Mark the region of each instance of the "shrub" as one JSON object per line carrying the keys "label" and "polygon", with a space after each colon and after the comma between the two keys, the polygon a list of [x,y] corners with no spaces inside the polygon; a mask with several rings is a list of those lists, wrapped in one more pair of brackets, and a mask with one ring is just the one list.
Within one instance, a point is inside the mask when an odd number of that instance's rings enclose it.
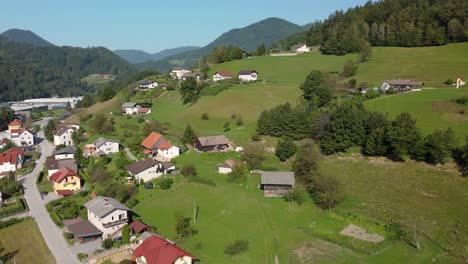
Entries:
{"label": "shrub", "polygon": [[60,220],[62,220],[58,214],[54,212],[50,213],[50,216],[52,220],[57,226],[62,227],[63,225],[62,221]]}
{"label": "shrub", "polygon": [[102,248],[107,249],[108,249],[112,248],[113,244],[113,240],[109,238],[108,238],[102,241]]}
{"label": "shrub", "polygon": [[51,213],[49,212],[53,212],[54,209],[52,203],[48,203],[45,205],[47,212]]}
{"label": "shrub", "polygon": [[189,237],[198,233],[198,231],[194,229],[194,228],[190,226],[190,222],[191,218],[187,217],[184,217],[182,213],[178,212],[175,214],[176,222],[175,226],[177,234],[182,238],[186,238]]}
{"label": "shrub", "polygon": [[275,155],[283,162],[292,157],[296,152],[297,148],[293,140],[289,137],[283,136],[285,137],[280,138],[277,144]]}
{"label": "shrub", "polygon": [[250,169],[255,169],[260,167],[265,159],[265,152],[263,146],[258,143],[250,143],[245,146],[242,156],[242,158],[247,164]]}
{"label": "shrub", "polygon": [[462,96],[456,99],[455,100],[456,103],[461,105],[468,106],[468,96]]}
{"label": "shrub", "polygon": [[84,253],[78,253],[77,256],[77,258],[81,261],[88,257],[88,254]]}
{"label": "shrub", "polygon": [[12,218],[10,219],[9,219],[5,221],[0,221],[0,229],[5,228],[9,226],[14,225],[14,224],[22,222],[25,218]]}
{"label": "shrub", "polygon": [[455,82],[450,78],[449,78],[443,83],[447,85],[451,85]]}
{"label": "shrub", "polygon": [[261,141],[261,138],[259,134],[257,133],[255,133],[255,134],[251,136],[251,140],[254,142],[258,142]]}
{"label": "shrub", "polygon": [[223,126],[224,132],[227,132],[231,130],[230,123],[231,122],[226,122]]}
{"label": "shrub", "polygon": [[248,241],[244,240],[237,240],[232,243],[226,246],[224,250],[224,253],[230,256],[234,256],[239,255],[247,251],[248,249]]}
{"label": "shrub", "polygon": [[133,264],[134,262],[130,260],[126,259],[121,261],[120,260],[119,264]]}
{"label": "shrub", "polygon": [[197,175],[197,171],[194,165],[190,164],[186,164],[188,165],[184,165],[181,169],[181,174],[184,176],[195,176]]}
{"label": "shrub", "polygon": [[284,197],[285,200],[289,202],[294,202],[300,205],[302,204],[306,201],[308,193],[305,188],[300,185],[298,185]]}
{"label": "shrub", "polygon": [[233,113],[232,115],[231,113],[231,119],[234,119],[232,120],[236,119],[237,115]]}
{"label": "shrub", "polygon": [[348,83],[349,87],[352,89],[356,88],[357,82],[358,81],[354,78],[353,78],[349,80]]}
{"label": "shrub", "polygon": [[129,199],[126,203],[127,206],[131,208],[136,206],[139,202],[139,200],[137,198],[133,197]]}
{"label": "shrub", "polygon": [[122,244],[124,244],[125,245],[130,243],[130,232],[129,227],[128,225],[124,225],[124,227],[122,229]]}
{"label": "shrub", "polygon": [[313,178],[312,181],[312,189],[313,195],[315,199],[316,204],[322,209],[326,209],[330,210],[337,205],[342,201],[343,197],[340,184],[337,179],[333,177],[320,175]]}
{"label": "shrub", "polygon": [[65,239],[69,240],[74,238],[74,235],[73,234],[68,232],[64,232],[63,235]]}
{"label": "shrub", "polygon": [[160,189],[165,190],[170,189],[170,188],[174,182],[171,178],[164,178],[160,180],[158,184]]}
{"label": "shrub", "polygon": [[41,171],[38,175],[36,180],[36,184],[37,184],[41,183],[44,175],[44,171]]}
{"label": "shrub", "polygon": [[239,113],[238,117],[237,115],[236,126],[242,126],[244,123],[241,115]]}
{"label": "shrub", "polygon": [[248,168],[246,165],[242,164],[243,165],[236,166],[230,174],[229,172],[229,175],[227,179],[228,182],[245,182],[247,176],[249,172]]}
{"label": "shrub", "polygon": [[209,120],[209,116],[208,113],[204,113],[201,115],[201,119],[204,120]]}

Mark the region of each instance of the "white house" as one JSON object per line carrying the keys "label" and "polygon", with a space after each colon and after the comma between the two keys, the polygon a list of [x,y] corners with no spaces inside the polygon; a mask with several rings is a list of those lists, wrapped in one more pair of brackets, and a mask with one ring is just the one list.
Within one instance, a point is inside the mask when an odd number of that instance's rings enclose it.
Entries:
{"label": "white house", "polygon": [[79,126],[75,125],[64,125],[66,126],[61,126],[56,129],[54,133],[54,145],[56,146],[60,145],[73,146],[74,144],[72,138],[72,134],[79,129]]}
{"label": "white house", "polygon": [[310,52],[310,48],[306,45],[308,44],[300,43],[302,44],[298,44],[291,47],[291,51],[295,53],[305,53]]}
{"label": "white house", "polygon": [[157,81],[145,80],[141,82],[140,81],[139,88],[142,89],[153,89],[158,87],[159,85],[159,83]]}
{"label": "white house", "polygon": [[88,216],[88,220],[97,228],[103,233],[102,235],[103,239],[105,239],[119,234],[124,225],[128,224],[128,212],[131,211],[130,209],[116,200],[112,198],[99,196],[89,201],[83,205],[87,208]]}
{"label": "white house", "polygon": [[165,174],[169,174],[175,170],[175,166],[169,162],[159,162],[153,159],[149,159],[145,160],[141,160],[127,167],[129,174],[134,177],[139,183],[142,179],[145,182],[158,178]]}
{"label": "white house", "polygon": [[55,159],[57,160],[74,159],[75,150],[72,146],[68,146],[66,147],[61,149],[55,150],[53,154]]}
{"label": "white house", "polygon": [[198,82],[200,82],[202,80],[201,75],[197,73],[190,72],[188,73],[187,73],[181,76],[182,81],[183,80],[187,80],[189,78],[193,78]]}
{"label": "white house", "polygon": [[32,132],[26,129],[18,129],[16,130],[14,129],[10,131],[10,140],[17,146],[30,146],[34,145],[34,136]]}
{"label": "white house", "polygon": [[258,73],[256,71],[252,70],[241,70],[238,75],[238,79],[242,82],[246,82],[257,81],[258,77]]}
{"label": "white house", "polygon": [[420,88],[425,84],[423,82],[419,81],[405,80],[398,79],[394,80],[384,80],[384,81],[380,88],[381,92],[386,92],[391,88],[392,88],[397,92],[402,92],[421,89]]}
{"label": "white house", "polygon": [[119,141],[113,140],[112,139],[98,138],[94,143],[95,148],[96,146],[96,151],[102,153],[106,155],[119,152],[119,148],[120,144]]}
{"label": "white house", "polygon": [[126,102],[128,103],[124,103],[121,107],[121,110],[122,114],[127,115],[150,114],[151,112],[151,108],[147,108],[143,107],[138,104],[131,102]]}
{"label": "white house", "polygon": [[215,82],[224,80],[231,79],[233,78],[233,74],[231,72],[219,71],[220,72],[216,72],[213,76],[213,81]]}
{"label": "white house", "polygon": [[174,80],[180,80],[184,74],[188,73],[192,72],[191,71],[181,67],[177,67],[173,69],[170,74]]}
{"label": "white house", "polygon": [[461,87],[461,86],[465,86],[466,83],[463,78],[457,78],[456,85],[456,87],[457,89]]}
{"label": "white house", "polygon": [[11,172],[16,172],[16,170],[21,168],[22,167],[22,163],[24,159],[24,151],[21,149],[17,148],[13,148],[8,150],[3,153],[0,153],[0,178],[2,178],[6,176]]}
{"label": "white house", "polygon": [[162,136],[160,133],[152,132],[141,144],[145,149],[144,154],[149,156],[157,160],[162,161],[169,161],[176,157],[180,155],[180,149]]}

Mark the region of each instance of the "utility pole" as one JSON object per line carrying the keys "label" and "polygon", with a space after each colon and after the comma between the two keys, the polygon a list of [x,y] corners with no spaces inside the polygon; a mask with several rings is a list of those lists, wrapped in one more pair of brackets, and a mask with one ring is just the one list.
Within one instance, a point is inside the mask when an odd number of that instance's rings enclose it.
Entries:
{"label": "utility pole", "polygon": [[197,212],[196,203],[194,199],[193,203],[194,217],[194,224],[198,223],[197,222]]}

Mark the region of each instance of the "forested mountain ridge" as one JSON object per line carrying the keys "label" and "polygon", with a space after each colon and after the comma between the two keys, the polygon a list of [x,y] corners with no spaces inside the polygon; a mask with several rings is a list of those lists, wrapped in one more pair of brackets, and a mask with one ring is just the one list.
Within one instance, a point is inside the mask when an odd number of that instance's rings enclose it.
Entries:
{"label": "forested mountain ridge", "polygon": [[0,34],[0,37],[3,37],[10,41],[19,43],[28,44],[39,47],[41,47],[56,46],[29,30],[14,29],[10,29]]}
{"label": "forested mountain ridge", "polygon": [[191,46],[186,46],[182,47],[174,48],[170,49],[166,49],[156,53],[152,54],[144,51],[132,49],[120,50],[113,51],[122,58],[129,62],[134,64],[137,63],[142,63],[148,61],[156,61],[161,60],[167,57],[176,55],[182,53],[198,49],[201,47]]}
{"label": "forested mountain ridge", "polygon": [[358,51],[362,41],[367,41],[374,46],[390,46],[411,47],[444,45],[448,43],[468,41],[468,0],[387,0],[383,1],[369,2],[365,5],[349,9],[345,12],[337,11],[324,21],[316,23],[307,31],[295,36],[296,39],[285,39],[282,44],[287,44],[293,41],[305,41],[310,45],[316,45],[321,44],[321,53],[328,54],[341,55]]}
{"label": "forested mountain ridge", "polygon": [[168,57],[161,61],[144,63],[137,65],[141,68],[146,69],[156,69],[162,71],[166,71],[175,66],[182,66],[189,67],[200,58],[209,54],[217,47],[228,46],[235,46],[249,52],[255,50],[259,45],[264,44],[268,46],[275,42],[297,33],[303,31],[303,27],[279,18],[268,18],[247,26],[243,28],[233,29],[223,34],[203,48]]}
{"label": "forested mountain ridge", "polygon": [[95,73],[117,75],[117,77],[124,77],[128,76],[136,71],[134,67],[107,49],[102,47],[92,48],[58,47],[54,46],[46,47],[36,47],[31,45],[12,42],[0,37],[0,101],[4,101],[21,100],[29,98],[56,96],[75,96],[94,91],[96,87],[87,84],[81,81],[82,78]]}

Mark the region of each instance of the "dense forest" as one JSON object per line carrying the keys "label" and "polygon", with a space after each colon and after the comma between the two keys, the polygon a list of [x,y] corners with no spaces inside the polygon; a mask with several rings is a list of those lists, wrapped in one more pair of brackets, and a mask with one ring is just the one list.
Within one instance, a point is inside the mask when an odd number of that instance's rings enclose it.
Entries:
{"label": "dense forest", "polygon": [[31,45],[8,41],[4,38],[0,38],[0,101],[7,101],[20,100],[31,98],[55,96],[71,96],[82,95],[88,92],[92,92],[97,88],[80,80],[93,73],[116,75],[123,78],[135,72],[135,69],[128,63],[110,51],[104,48],[85,48],[63,47],[35,47]]}
{"label": "dense forest", "polygon": [[444,45],[448,43],[468,41],[468,1],[464,0],[387,0],[383,1],[369,2],[363,6],[352,8],[345,12],[337,11],[324,21],[313,23],[310,29],[287,38],[277,44],[288,49],[291,45],[301,42],[306,42],[310,45],[321,45],[321,53],[340,55],[359,51],[361,41],[368,41],[373,46],[393,46],[410,47]]}

